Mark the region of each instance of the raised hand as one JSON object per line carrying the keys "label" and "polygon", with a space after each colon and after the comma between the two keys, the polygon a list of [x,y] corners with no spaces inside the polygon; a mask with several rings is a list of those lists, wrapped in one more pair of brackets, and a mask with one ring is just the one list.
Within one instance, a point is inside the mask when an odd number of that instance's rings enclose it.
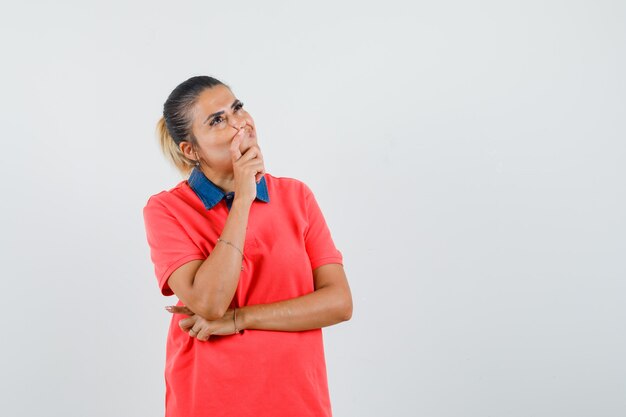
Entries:
{"label": "raised hand", "polygon": [[235,181],[235,194],[236,198],[241,198],[245,201],[252,202],[256,196],[256,185],[261,179],[265,172],[263,157],[260,149],[256,142],[242,153],[240,147],[246,134],[246,129],[242,128],[234,137],[230,147],[230,152],[233,165],[233,169]]}

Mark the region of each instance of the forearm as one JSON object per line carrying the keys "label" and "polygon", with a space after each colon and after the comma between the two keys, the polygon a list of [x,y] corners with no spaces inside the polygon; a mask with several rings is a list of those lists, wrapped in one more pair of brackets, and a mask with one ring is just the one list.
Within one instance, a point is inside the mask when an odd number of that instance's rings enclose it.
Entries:
{"label": "forearm", "polygon": [[[193,293],[197,295],[196,304],[202,311],[207,318],[221,317],[227,309],[236,290],[241,272],[242,260],[241,253],[235,248],[225,242],[217,242],[211,254],[200,267],[195,275],[192,286]],[[243,252],[249,213],[249,205],[235,200],[232,205],[229,214],[221,234],[221,238],[230,242]]]}
{"label": "forearm", "polygon": [[305,295],[290,299],[272,303],[245,306],[237,309],[237,324],[240,329],[250,329],[288,331],[302,331],[320,328],[336,324],[350,319],[352,307],[349,295],[339,287],[327,286]]}

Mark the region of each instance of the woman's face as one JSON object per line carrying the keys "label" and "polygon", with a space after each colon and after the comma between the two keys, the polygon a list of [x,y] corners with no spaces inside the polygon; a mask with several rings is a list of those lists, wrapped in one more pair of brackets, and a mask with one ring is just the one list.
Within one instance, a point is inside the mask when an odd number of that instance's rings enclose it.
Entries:
{"label": "woman's face", "polygon": [[[241,154],[247,151],[253,144],[257,144],[256,130],[253,119],[243,107],[243,103],[236,98],[228,87],[222,85],[218,85],[211,88],[205,89],[199,96],[192,113],[193,117],[192,130],[198,145],[195,150],[202,164],[202,168],[207,167],[217,173],[227,173],[232,172],[232,160],[229,148],[232,140],[240,129],[246,129],[240,147]],[[196,160],[196,155],[188,142],[181,142],[181,150],[191,159]]]}

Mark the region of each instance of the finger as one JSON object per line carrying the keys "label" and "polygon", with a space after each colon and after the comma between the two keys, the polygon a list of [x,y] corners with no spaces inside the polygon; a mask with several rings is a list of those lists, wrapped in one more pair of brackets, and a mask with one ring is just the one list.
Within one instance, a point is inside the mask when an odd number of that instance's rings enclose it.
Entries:
{"label": "finger", "polygon": [[[256,159],[249,160],[244,162],[241,166],[241,170],[250,172],[253,176],[257,175],[257,173],[264,173],[265,169],[263,160],[262,159],[254,158]],[[245,154],[242,158],[246,158]]]}
{"label": "finger", "polygon": [[189,331],[189,335],[193,337],[196,337],[198,333],[202,330],[199,325],[194,325]]}
{"label": "finger", "polygon": [[257,184],[258,184],[265,173],[265,169],[264,165],[262,161],[258,161],[254,160],[255,163],[250,165],[253,169],[253,175]]}
{"label": "finger", "polygon": [[230,149],[231,157],[233,161],[237,161],[240,157],[241,159],[242,154],[239,147],[243,139],[243,137],[244,129],[241,129],[234,137],[232,142],[231,143]]}
{"label": "finger", "polygon": [[191,315],[195,314],[195,313],[185,306],[166,306],[165,309],[169,312],[173,314],[180,314]]}
{"label": "finger", "polygon": [[241,161],[248,161],[252,160],[256,158],[260,158],[260,150],[259,148],[255,146],[251,146],[251,147],[245,150],[241,157]]}
{"label": "finger", "polygon": [[183,331],[187,331],[195,324],[196,320],[192,318],[186,318],[179,321],[179,326]]}
{"label": "finger", "polygon": [[265,168],[263,164],[262,163],[261,168],[257,173],[255,177],[257,183],[261,183],[260,182],[262,178],[265,174]]}
{"label": "finger", "polygon": [[196,336],[197,339],[203,341],[204,341],[208,340],[211,334],[211,331],[209,327],[207,325],[205,328],[201,329],[199,333]]}

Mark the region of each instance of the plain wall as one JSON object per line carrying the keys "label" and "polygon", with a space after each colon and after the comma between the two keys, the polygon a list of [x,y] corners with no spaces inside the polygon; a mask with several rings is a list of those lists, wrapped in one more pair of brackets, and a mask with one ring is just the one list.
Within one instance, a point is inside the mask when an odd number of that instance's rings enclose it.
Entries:
{"label": "plain wall", "polygon": [[157,416],[163,414],[165,344],[169,315],[162,307],[176,300],[159,295],[141,215],[148,197],[183,180],[160,153],[154,131],[165,98],[176,85],[192,75],[209,74],[229,83],[254,117],[268,173],[304,180],[316,195],[344,261],[354,300],[353,319],[323,330],[334,416],[528,417],[626,415],[626,304],[626,183],[626,59],[626,5],[618,1],[484,1],[390,2],[314,2],[260,1],[14,2],[3,5],[0,13],[2,150],[0,157],[2,196],[0,258],[5,302],[0,349],[0,414],[10,416]]}

